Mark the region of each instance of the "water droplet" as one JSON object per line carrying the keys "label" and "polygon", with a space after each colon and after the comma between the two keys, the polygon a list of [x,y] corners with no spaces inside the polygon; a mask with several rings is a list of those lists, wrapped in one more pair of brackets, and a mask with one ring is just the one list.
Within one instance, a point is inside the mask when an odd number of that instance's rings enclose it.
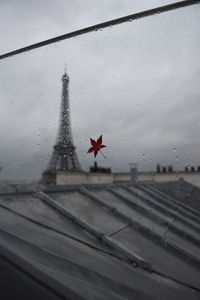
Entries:
{"label": "water droplet", "polygon": [[142,157],[145,158],[146,156],[146,154],[142,154]]}
{"label": "water droplet", "polygon": [[176,152],[177,149],[174,147],[173,150],[173,152]]}

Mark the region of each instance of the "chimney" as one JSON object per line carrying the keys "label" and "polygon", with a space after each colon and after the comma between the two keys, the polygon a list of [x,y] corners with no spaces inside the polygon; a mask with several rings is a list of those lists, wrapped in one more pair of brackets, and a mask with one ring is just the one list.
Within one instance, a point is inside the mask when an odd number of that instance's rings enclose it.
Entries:
{"label": "chimney", "polygon": [[130,169],[131,173],[131,181],[132,183],[136,181],[137,181],[138,177],[138,170],[137,163],[133,163],[135,164],[130,164],[131,166],[131,171]]}
{"label": "chimney", "polygon": [[174,166],[170,165],[168,167],[168,172],[171,173],[173,172],[173,167]]}
{"label": "chimney", "polygon": [[189,166],[185,166],[185,172],[189,172]]}
{"label": "chimney", "polygon": [[161,172],[161,169],[160,164],[157,164],[156,168],[156,172],[159,173]]}

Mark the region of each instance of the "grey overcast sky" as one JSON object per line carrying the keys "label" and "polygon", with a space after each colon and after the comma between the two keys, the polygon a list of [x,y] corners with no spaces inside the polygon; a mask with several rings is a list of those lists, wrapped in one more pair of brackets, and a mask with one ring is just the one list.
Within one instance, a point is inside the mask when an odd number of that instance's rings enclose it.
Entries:
{"label": "grey overcast sky", "polygon": [[[183,168],[185,164],[200,165],[199,151],[200,107],[200,88],[199,84],[200,66],[200,5],[189,7],[128,23],[65,41],[0,61],[0,135],[1,139],[0,152],[0,163],[3,167],[0,179],[38,179],[48,162],[56,136],[59,116],[61,89],[61,77],[66,63],[70,80],[70,104],[73,136],[79,159],[84,171],[94,162],[92,154],[87,154],[90,137],[97,138],[101,133],[107,146],[104,151],[108,159],[98,156],[99,165],[112,167],[113,171],[127,171],[131,162],[138,162],[140,170],[155,170],[156,163],[171,164],[177,169]],[[0,53],[4,53],[39,41],[104,21],[161,5],[174,2],[150,0],[146,1],[116,0],[83,0],[16,1],[0,0],[0,32],[1,36]]]}
{"label": "grey overcast sky", "polygon": [[0,0],[0,34],[1,38],[0,53],[8,52],[13,49],[18,48],[46,39],[69,32],[98,23],[151,8],[175,2],[171,0],[105,0],[98,1],[96,0],[36,0],[32,1],[20,0]]}

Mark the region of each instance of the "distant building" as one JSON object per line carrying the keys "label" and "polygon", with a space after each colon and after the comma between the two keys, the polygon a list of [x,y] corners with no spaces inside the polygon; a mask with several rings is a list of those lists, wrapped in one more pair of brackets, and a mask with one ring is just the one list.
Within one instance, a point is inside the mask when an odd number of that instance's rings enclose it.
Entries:
{"label": "distant building", "polygon": [[95,160],[94,165],[93,167],[90,167],[90,172],[93,173],[111,173],[111,168],[107,168],[101,167],[98,166],[96,161]]}

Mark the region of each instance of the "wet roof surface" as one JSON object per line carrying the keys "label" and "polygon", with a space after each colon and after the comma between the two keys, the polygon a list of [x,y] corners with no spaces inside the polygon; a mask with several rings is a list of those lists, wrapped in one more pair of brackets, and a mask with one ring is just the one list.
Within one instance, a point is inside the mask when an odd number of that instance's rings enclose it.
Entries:
{"label": "wet roof surface", "polygon": [[[17,287],[21,285],[19,298],[14,298],[21,300],[26,292],[26,286],[24,277],[31,281],[34,292],[36,283],[47,295],[43,294],[42,299],[168,299],[200,299],[200,190],[185,182],[181,182],[122,184],[108,185],[62,186],[0,185],[0,264],[3,270],[9,271],[11,264],[13,277],[17,271]],[[0,280],[1,286],[8,284]],[[9,265],[6,270],[5,263]]]}

